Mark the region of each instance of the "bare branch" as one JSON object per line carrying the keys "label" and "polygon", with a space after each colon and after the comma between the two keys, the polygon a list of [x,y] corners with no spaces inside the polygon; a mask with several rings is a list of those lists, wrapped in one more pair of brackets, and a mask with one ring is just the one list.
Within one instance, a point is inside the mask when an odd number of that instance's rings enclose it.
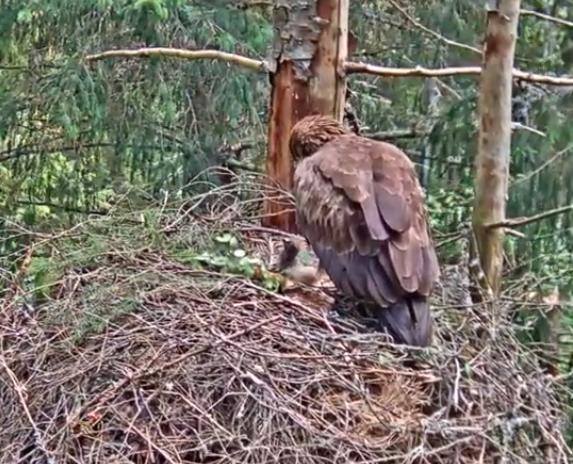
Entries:
{"label": "bare branch", "polygon": [[360,62],[346,62],[344,66],[345,71],[349,74],[361,73],[381,76],[382,77],[446,77],[464,75],[474,75],[479,76],[481,73],[481,67],[477,66],[459,67],[444,68],[432,69],[419,66],[412,68],[396,68],[386,67]]}
{"label": "bare branch", "polygon": [[510,228],[504,228],[505,233],[508,235],[514,236],[518,238],[522,238],[522,239],[527,237],[526,234]]}
{"label": "bare branch", "polygon": [[458,100],[463,100],[463,98],[458,92],[448,85],[441,80],[436,78],[435,81],[437,85],[448,93],[455,97]]}
{"label": "bare branch", "polygon": [[[192,50],[158,47],[156,48],[143,48],[132,50],[111,50],[86,56],[86,61],[90,62],[110,58],[147,58],[151,57],[174,58],[189,60],[209,59],[223,61],[254,71],[268,72],[268,64],[264,61],[251,58],[240,55],[228,53],[217,50]],[[349,74],[362,73],[387,77],[437,77],[460,76],[481,76],[481,66],[453,67],[433,69],[418,66],[414,68],[390,68],[359,62],[346,62],[343,69]],[[536,74],[514,69],[513,74],[514,78],[520,80],[528,82],[558,86],[573,86],[573,76],[553,76]]]}
{"label": "bare branch", "polygon": [[[480,76],[483,69],[479,66],[459,67],[453,67],[432,69],[419,66],[412,68],[392,68],[380,66],[359,62],[346,62],[344,68],[348,74],[362,73],[387,77],[430,77],[467,76]],[[514,69],[513,76],[515,79],[533,83],[560,86],[573,86],[573,77],[569,76],[553,76],[536,74]]]}
{"label": "bare branch", "polygon": [[123,49],[117,50],[111,50],[86,56],[88,62],[101,60],[107,58],[147,58],[151,57],[174,58],[189,60],[209,59],[223,61],[240,66],[244,68],[256,71],[266,71],[267,67],[264,61],[258,60],[235,54],[223,52],[218,50],[191,50],[160,47],[154,48],[143,48],[132,50],[127,50]]}
{"label": "bare branch", "polygon": [[490,223],[486,225],[487,228],[510,227],[518,227],[530,224],[551,217],[566,213],[573,210],[573,204],[569,204],[571,205],[564,206],[529,217],[524,217],[509,219],[493,223]]}
{"label": "bare branch", "polygon": [[556,154],[542,164],[537,168],[532,171],[525,176],[521,178],[516,179],[512,184],[512,186],[520,184],[530,179],[536,175],[544,169],[550,165],[566,153],[570,152],[573,148],[573,144],[570,145],[556,153]]}
{"label": "bare branch", "polygon": [[548,21],[565,26],[573,27],[573,22],[563,19],[548,15],[536,11],[530,10],[521,10],[520,13],[521,16],[532,16]]}
{"label": "bare branch", "polygon": [[447,45],[465,49],[473,52],[478,54],[482,53],[480,49],[447,38],[435,31],[422,24],[408,13],[405,9],[401,7],[398,3],[393,0],[388,0],[391,5],[400,12],[402,16],[415,27],[421,30],[425,33],[437,39],[441,42],[447,44]]}
{"label": "bare branch", "polygon": [[544,84],[558,86],[569,86],[573,85],[573,77],[569,76],[560,76],[542,75],[514,69],[513,74],[514,79],[539,84]]}
{"label": "bare branch", "polygon": [[541,137],[546,137],[545,133],[537,129],[523,124],[518,122],[512,122],[511,125],[511,129],[514,130],[524,130],[524,131],[533,133]]}
{"label": "bare branch", "polygon": [[415,127],[408,129],[401,129],[390,131],[378,132],[365,135],[371,139],[383,141],[399,139],[410,138],[422,137],[428,135],[428,131]]}

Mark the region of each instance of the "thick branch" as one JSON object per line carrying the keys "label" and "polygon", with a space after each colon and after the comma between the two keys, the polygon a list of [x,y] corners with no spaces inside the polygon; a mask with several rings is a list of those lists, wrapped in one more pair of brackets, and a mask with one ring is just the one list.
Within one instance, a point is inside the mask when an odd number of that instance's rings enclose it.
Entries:
{"label": "thick branch", "polygon": [[509,219],[492,223],[486,225],[487,228],[512,227],[518,227],[530,224],[545,219],[572,211],[573,211],[573,204],[569,204],[571,205],[564,206],[529,217],[524,217]]}
{"label": "thick branch", "polygon": [[542,75],[514,69],[513,72],[513,78],[523,81],[528,82],[539,84],[544,84],[558,86],[569,86],[573,85],[573,76],[558,76]]}
{"label": "thick branch", "polygon": [[[464,76],[480,76],[482,72],[481,66],[458,67],[453,67],[433,69],[419,66],[412,68],[393,68],[380,66],[359,62],[346,62],[344,68],[348,74],[362,73],[387,77],[439,77]],[[513,78],[520,80],[540,84],[545,84],[559,86],[569,86],[573,85],[573,77],[569,76],[553,76],[536,74],[514,69],[513,72]]]}
{"label": "thick branch", "polygon": [[156,48],[142,48],[134,50],[111,50],[86,56],[86,61],[96,61],[108,58],[146,58],[150,57],[173,58],[188,60],[210,59],[228,62],[254,71],[266,71],[267,67],[264,61],[258,60],[235,54],[228,53],[217,50],[190,50],[158,47]]}
{"label": "thick branch", "polygon": [[521,10],[519,15],[526,16],[534,16],[541,19],[558,24],[570,27],[573,27],[573,22],[563,19],[548,15],[536,11],[530,10]]}

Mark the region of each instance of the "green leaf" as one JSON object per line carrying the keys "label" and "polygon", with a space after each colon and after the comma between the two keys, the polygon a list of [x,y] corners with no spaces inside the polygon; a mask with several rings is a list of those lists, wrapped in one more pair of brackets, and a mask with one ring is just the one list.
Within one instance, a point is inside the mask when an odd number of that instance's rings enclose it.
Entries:
{"label": "green leaf", "polygon": [[20,10],[17,15],[17,22],[20,24],[26,24],[31,23],[33,19],[33,15],[31,10],[27,8]]}
{"label": "green leaf", "polygon": [[228,243],[233,239],[232,235],[228,234],[220,235],[222,236],[217,236],[215,237],[215,241],[219,243]]}
{"label": "green leaf", "polygon": [[238,258],[242,258],[246,256],[246,254],[245,250],[240,249],[236,249],[235,251],[234,249],[233,256],[234,256]]}
{"label": "green leaf", "polygon": [[229,264],[229,260],[225,257],[221,256],[215,256],[210,260],[210,264],[211,264],[217,267],[224,267],[228,265]]}

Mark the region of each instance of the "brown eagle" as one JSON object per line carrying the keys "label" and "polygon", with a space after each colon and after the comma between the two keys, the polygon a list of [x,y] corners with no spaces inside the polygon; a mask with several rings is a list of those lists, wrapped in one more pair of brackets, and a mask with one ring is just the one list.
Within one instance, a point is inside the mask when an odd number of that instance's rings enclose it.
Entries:
{"label": "brown eagle", "polygon": [[429,231],[423,194],[412,163],[404,153],[394,145],[376,141],[353,134],[332,118],[321,116],[308,116],[297,123],[292,130],[289,142],[296,166],[294,177],[297,225],[301,234],[306,237],[320,261],[320,265],[343,294],[376,304],[375,316],[396,342],[416,346],[426,346],[431,343],[432,327],[428,298],[434,283],[439,275],[439,266]]}

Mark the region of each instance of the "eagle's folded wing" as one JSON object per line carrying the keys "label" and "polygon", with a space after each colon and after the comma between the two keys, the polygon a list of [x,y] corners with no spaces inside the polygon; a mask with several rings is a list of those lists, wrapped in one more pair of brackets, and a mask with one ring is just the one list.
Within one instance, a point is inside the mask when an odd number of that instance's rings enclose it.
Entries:
{"label": "eagle's folded wing", "polygon": [[428,295],[439,271],[435,253],[428,231],[423,194],[411,163],[404,153],[392,145],[353,136],[343,136],[325,145],[298,165],[295,174],[295,193],[297,204],[297,220],[301,233],[306,236],[335,284],[347,294],[373,299],[383,306],[387,306],[406,294]]}

